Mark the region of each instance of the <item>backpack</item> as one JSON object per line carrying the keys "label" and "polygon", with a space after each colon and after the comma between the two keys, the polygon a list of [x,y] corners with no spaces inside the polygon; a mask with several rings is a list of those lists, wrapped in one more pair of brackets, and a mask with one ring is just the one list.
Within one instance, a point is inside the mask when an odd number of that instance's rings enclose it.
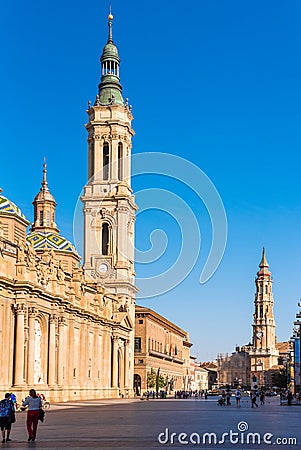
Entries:
{"label": "backpack", "polygon": [[12,413],[11,401],[7,399],[3,399],[5,400],[1,400],[0,405],[0,417],[10,417]]}

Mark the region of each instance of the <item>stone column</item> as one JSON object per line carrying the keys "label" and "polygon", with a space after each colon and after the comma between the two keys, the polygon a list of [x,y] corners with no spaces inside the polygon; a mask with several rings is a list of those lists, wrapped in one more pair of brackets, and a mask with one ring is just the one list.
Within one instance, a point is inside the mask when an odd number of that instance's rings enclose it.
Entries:
{"label": "stone column", "polygon": [[94,141],[94,180],[98,181],[102,181],[103,179],[103,167],[102,163],[103,159],[103,148],[104,140],[97,138],[95,138]]}
{"label": "stone column", "polygon": [[130,373],[129,364],[129,340],[125,340],[124,343],[124,388],[129,388],[129,371]]}
{"label": "stone column", "polygon": [[126,260],[127,252],[127,236],[125,236],[125,235],[127,228],[127,210],[128,209],[123,206],[119,206],[118,209],[118,227],[119,229],[117,246],[118,244],[117,252],[118,250],[118,262],[122,262]]}
{"label": "stone column", "polygon": [[112,385],[113,388],[117,388],[118,384],[118,338],[119,340],[118,336],[113,336],[112,339]]}
{"label": "stone column", "polygon": [[15,352],[15,362],[14,385],[24,385],[24,353],[25,335],[24,333],[25,305],[21,303],[16,305],[16,329]]}
{"label": "stone column", "polygon": [[111,360],[112,344],[111,340],[110,327],[105,325],[103,328],[102,346],[101,355],[101,374],[100,378],[101,382],[101,386],[106,389],[110,389],[112,385],[111,368]]}
{"label": "stone column", "polygon": [[64,370],[66,370],[65,365],[65,353],[67,349],[66,350],[65,344],[66,346],[65,337],[65,324],[64,317],[59,317],[58,324],[59,335],[58,354],[58,384],[63,386],[64,382]]}
{"label": "stone column", "polygon": [[51,387],[55,384],[56,368],[56,359],[55,355],[56,341],[56,316],[51,314],[50,316],[49,331],[49,344],[48,367],[48,383]]}
{"label": "stone column", "polygon": [[127,185],[131,186],[131,156],[130,158],[131,147],[129,143],[124,142],[124,180],[129,184]]}
{"label": "stone column", "polygon": [[116,139],[112,139],[111,142],[111,149],[110,172],[109,179],[114,182],[117,182],[118,180],[118,140]]}
{"label": "stone column", "polygon": [[65,375],[66,380],[70,387],[74,385],[74,378],[73,374],[74,366],[74,323],[75,323],[74,319],[75,315],[72,315],[69,319],[68,326],[67,331],[68,329],[67,348],[64,350],[67,351],[68,357],[67,363],[66,366],[66,377]]}
{"label": "stone column", "polygon": [[29,386],[33,386],[34,382],[34,371],[35,349],[35,318],[36,314],[35,309],[34,307],[29,307],[28,312],[28,341],[27,364],[27,383]]}

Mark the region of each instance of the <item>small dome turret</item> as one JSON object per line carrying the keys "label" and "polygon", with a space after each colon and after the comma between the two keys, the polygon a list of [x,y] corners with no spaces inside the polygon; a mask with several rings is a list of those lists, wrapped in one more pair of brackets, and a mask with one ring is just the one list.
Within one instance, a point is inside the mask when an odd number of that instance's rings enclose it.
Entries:
{"label": "small dome turret", "polygon": [[57,204],[54,198],[50,192],[48,187],[47,176],[47,170],[46,159],[43,166],[43,179],[41,184],[41,188],[39,192],[35,197],[33,202],[34,208],[34,221],[32,225],[31,231],[55,232],[59,231],[55,222],[56,208]]}

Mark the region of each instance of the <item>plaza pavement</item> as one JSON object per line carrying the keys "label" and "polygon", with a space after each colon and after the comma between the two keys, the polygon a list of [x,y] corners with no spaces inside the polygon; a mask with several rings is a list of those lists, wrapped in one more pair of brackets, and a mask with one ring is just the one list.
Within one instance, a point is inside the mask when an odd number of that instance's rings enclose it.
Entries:
{"label": "plaza pavement", "polygon": [[[132,399],[88,401],[81,401],[52,405],[46,413],[45,423],[39,425],[37,441],[28,443],[25,425],[26,412],[17,413],[17,421],[13,426],[11,443],[1,444],[4,449],[57,449],[62,450],[66,448],[79,449],[151,449],[163,448],[234,449],[252,449],[275,448],[284,449],[301,447],[301,406],[280,406],[279,398],[266,398],[266,404],[252,410],[248,397],[243,397],[241,408],[236,409],[234,397],[230,407],[217,406],[216,398],[211,397],[207,399],[152,399],[148,400]],[[239,434],[232,436],[231,440],[239,439],[238,443],[229,443],[229,437],[224,437],[225,443],[215,444],[213,435],[210,445],[206,436],[206,444],[202,444],[204,433],[215,433],[219,442],[223,440],[222,434],[231,431]],[[247,433],[260,433],[261,443],[250,444],[246,444]],[[284,440],[279,446],[275,443],[277,438],[287,438],[292,437],[297,438],[297,445],[287,445]],[[197,436],[191,433],[197,433],[200,437],[200,444],[179,444],[178,437],[181,432],[187,434],[179,439],[197,442]],[[161,432],[161,442],[166,441],[166,429],[168,429],[168,443],[160,444],[157,437]],[[269,444],[262,443],[263,435],[268,433]],[[170,434],[176,433],[173,444]]]}

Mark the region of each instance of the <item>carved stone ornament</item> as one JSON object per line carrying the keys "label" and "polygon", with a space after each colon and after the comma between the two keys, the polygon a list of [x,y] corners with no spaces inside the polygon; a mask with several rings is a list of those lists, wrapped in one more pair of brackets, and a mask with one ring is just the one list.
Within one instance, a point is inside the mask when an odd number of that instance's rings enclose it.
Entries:
{"label": "carved stone ornament", "polygon": [[36,253],[34,249],[34,246],[32,241],[30,241],[30,243],[27,249],[27,266],[30,268],[34,268],[36,264]]}
{"label": "carved stone ornament", "polygon": [[24,243],[22,239],[20,239],[18,240],[17,255],[17,262],[19,263],[23,263],[25,260],[25,250],[26,248]]}
{"label": "carved stone ornament", "polygon": [[61,266],[61,262],[59,262],[59,264],[57,268],[56,277],[58,281],[63,282],[65,279],[65,273]]}
{"label": "carved stone ornament", "polygon": [[38,281],[41,285],[46,286],[47,286],[50,280],[51,269],[50,269],[49,265],[44,263],[40,261],[38,264],[37,269],[37,275]]}
{"label": "carved stone ornament", "polygon": [[95,270],[92,270],[90,273],[91,277],[95,279],[97,278],[97,274]]}
{"label": "carved stone ornament", "polygon": [[28,308],[28,313],[29,317],[35,317],[36,315],[36,308],[31,306],[29,307]]}
{"label": "carved stone ornament", "polygon": [[24,303],[19,303],[15,305],[15,309],[18,315],[19,314],[25,314],[26,307]]}

